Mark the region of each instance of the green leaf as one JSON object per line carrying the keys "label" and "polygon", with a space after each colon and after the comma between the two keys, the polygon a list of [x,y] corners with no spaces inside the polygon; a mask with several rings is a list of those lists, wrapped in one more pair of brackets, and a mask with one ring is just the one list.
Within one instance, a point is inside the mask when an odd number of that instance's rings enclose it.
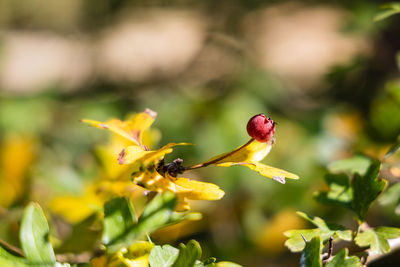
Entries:
{"label": "green leaf", "polygon": [[104,228],[102,238],[102,242],[106,245],[110,243],[124,235],[133,228],[133,226],[137,224],[137,219],[135,211],[129,199],[125,198],[115,198],[107,202],[104,206]]}
{"label": "green leaf", "polygon": [[355,256],[348,257],[348,250],[349,249],[345,248],[341,250],[326,264],[326,266],[324,267],[361,267],[362,265],[359,258]]}
{"label": "green leaf", "polygon": [[387,9],[378,13],[374,18],[374,20],[375,22],[383,20],[393,15],[400,13],[400,3],[390,3],[382,6],[382,9]]}
{"label": "green leaf", "polygon": [[124,235],[123,235],[118,238],[113,240],[107,244],[107,249],[109,253],[115,252],[123,247],[127,247],[135,241],[161,228],[169,225],[173,222],[177,222],[176,214],[173,211],[176,204],[176,196],[172,193],[168,192],[163,194],[158,195],[151,201],[147,205],[145,209],[139,219],[138,223],[129,231]]}
{"label": "green leaf", "polygon": [[299,216],[307,220],[319,228],[315,229],[310,229],[290,230],[285,232],[284,235],[289,238],[284,244],[293,252],[298,252],[304,249],[305,245],[302,235],[308,240],[309,240],[319,235],[325,243],[328,239],[332,236],[337,239],[348,241],[352,241],[352,230],[347,230],[342,226],[335,224],[331,223],[327,223],[322,219],[318,217],[310,216],[305,213],[301,212],[296,212]]}
{"label": "green leaf", "polygon": [[355,239],[356,244],[361,247],[365,247],[369,246],[372,253],[380,254],[383,253],[387,253],[391,250],[387,239],[397,238],[400,237],[400,228],[388,227],[379,227],[376,229],[368,229],[365,231],[358,233]]}
{"label": "green leaf", "polygon": [[364,175],[368,169],[371,163],[371,159],[367,157],[360,155],[359,155],[352,156],[354,157],[339,160],[333,162],[328,165],[328,170],[332,173],[344,173],[342,172],[354,174],[355,173],[359,173],[360,175]]}
{"label": "green leaf", "polygon": [[190,240],[186,245],[182,243],[179,246],[179,252],[178,257],[173,265],[173,267],[193,267],[198,259],[199,260],[200,260],[202,252],[200,245],[197,241],[194,240]]}
{"label": "green leaf", "polygon": [[381,163],[378,161],[374,161],[368,169],[366,173],[362,176],[356,173],[352,184],[353,190],[353,197],[352,206],[359,220],[363,221],[369,209],[372,204],[376,199],[380,193],[384,190],[387,184],[387,180],[379,179],[378,177],[381,166]]}
{"label": "green leaf", "polygon": [[385,155],[384,158],[385,160],[394,155],[395,154],[400,151],[400,140],[396,142],[389,150]]}
{"label": "green leaf", "polygon": [[332,223],[327,223],[322,219],[319,217],[307,215],[306,213],[301,212],[297,212],[298,215],[312,223],[320,229],[320,233],[323,240],[323,241],[327,241],[331,236],[347,241],[351,241],[352,239],[352,231],[350,230],[346,230],[346,228],[340,225]]}
{"label": "green leaf", "polygon": [[0,246],[0,266],[5,267],[25,267],[29,266],[27,260],[24,258],[15,256],[7,252],[4,248]]}
{"label": "green leaf", "polygon": [[328,174],[325,176],[325,180],[329,187],[329,191],[325,192],[318,192],[313,196],[316,200],[324,204],[328,204],[337,205],[343,206],[347,208],[351,208],[352,198],[352,189],[350,185],[350,180],[348,174]]}
{"label": "green leaf", "polygon": [[20,239],[23,251],[25,255],[29,262],[36,264],[55,264],[56,260],[52,246],[49,241],[49,229],[48,224],[41,208],[37,203],[31,203],[25,210],[22,220],[20,232]]}
{"label": "green leaf", "polygon": [[212,257],[207,259],[203,262],[202,262],[199,260],[197,260],[194,266],[195,267],[216,267],[216,258]]}
{"label": "green leaf", "polygon": [[72,226],[72,232],[68,237],[57,250],[58,253],[78,253],[80,252],[94,249],[98,242],[102,234],[102,222],[99,221],[97,214],[93,214],[79,223]]}
{"label": "green leaf", "polygon": [[320,229],[302,229],[298,230],[289,230],[283,233],[288,238],[285,242],[285,246],[292,252],[298,252],[302,251],[305,247],[305,243],[303,237],[302,239],[302,235],[308,240],[320,235]]}
{"label": "green leaf", "polygon": [[151,267],[169,267],[173,265],[178,256],[179,250],[169,245],[165,245],[163,246],[155,246],[150,253],[149,258],[149,262]]}
{"label": "green leaf", "polygon": [[216,263],[216,258],[212,257],[207,259],[203,262],[204,265],[208,265]]}
{"label": "green leaf", "polygon": [[397,183],[389,188],[379,199],[379,203],[382,205],[388,205],[392,204],[396,206],[395,211],[396,214],[400,214],[400,183]]}
{"label": "green leaf", "polygon": [[321,255],[322,249],[322,242],[320,236],[317,236],[306,242],[305,248],[302,254],[300,261],[300,266],[303,267],[322,267]]}

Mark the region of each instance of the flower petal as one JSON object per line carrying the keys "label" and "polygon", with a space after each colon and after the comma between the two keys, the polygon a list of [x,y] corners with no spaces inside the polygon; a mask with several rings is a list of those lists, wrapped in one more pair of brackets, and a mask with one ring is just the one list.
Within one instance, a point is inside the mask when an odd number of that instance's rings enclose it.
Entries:
{"label": "flower petal", "polygon": [[270,166],[257,162],[223,162],[225,163],[217,164],[217,166],[225,167],[229,167],[237,165],[243,165],[259,173],[264,176],[272,179],[277,181],[281,183],[285,183],[285,178],[292,179],[298,179],[300,178],[296,175],[286,171]]}
{"label": "flower petal", "polygon": [[157,113],[147,108],[145,111],[138,114],[134,116],[129,120],[125,121],[117,120],[119,119],[114,119],[104,122],[97,121],[93,120],[89,120],[85,119],[81,120],[83,122],[91,124],[91,125],[101,129],[107,129],[114,133],[123,137],[133,142],[137,145],[141,145],[143,131],[150,127],[154,121],[157,115]]}

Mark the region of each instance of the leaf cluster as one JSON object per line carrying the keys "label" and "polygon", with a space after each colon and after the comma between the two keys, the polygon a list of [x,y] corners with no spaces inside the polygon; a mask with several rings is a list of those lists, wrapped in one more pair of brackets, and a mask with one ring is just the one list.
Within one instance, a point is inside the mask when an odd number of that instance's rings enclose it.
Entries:
{"label": "leaf cluster", "polygon": [[[169,245],[157,246],[150,241],[142,241],[153,232],[161,228],[178,223],[186,219],[193,220],[201,218],[201,214],[176,212],[174,210],[177,200],[176,195],[167,192],[156,196],[147,204],[143,212],[138,216],[129,198],[119,197],[109,200],[104,206],[104,214],[102,240],[103,248],[101,255],[91,259],[91,265],[97,267],[115,266],[188,267],[192,266],[199,267],[241,267],[236,264],[228,262],[217,262],[214,257],[201,262],[202,251],[198,241],[192,240],[185,244],[180,244],[178,249]],[[49,240],[50,232],[46,218],[40,206],[32,202],[25,210],[21,223],[20,234],[21,250],[8,245],[4,248],[0,246],[0,266],[13,267],[42,266],[53,266],[66,267],[79,265],[58,262],[52,246]],[[87,266],[84,263],[78,266]],[[17,252],[20,256],[14,255]]]}
{"label": "leaf cluster", "polygon": [[[351,158],[341,160],[331,163],[328,167],[329,172],[325,177],[325,181],[328,186],[328,190],[324,191],[316,192],[314,196],[317,201],[323,204],[339,207],[343,207],[354,213],[354,217],[359,226],[357,229],[348,229],[340,225],[325,222],[322,218],[311,216],[299,211],[298,215],[312,223],[317,228],[311,229],[288,230],[284,234],[288,238],[285,244],[292,252],[297,252],[302,251],[301,266],[361,266],[361,259],[356,256],[349,257],[347,248],[340,251],[335,255],[332,255],[332,249],[334,242],[343,241],[352,241],[353,237],[356,245],[360,247],[368,248],[367,254],[382,254],[387,253],[391,250],[387,239],[400,238],[400,228],[382,226],[374,228],[367,225],[366,216],[371,207],[387,186],[388,182],[380,177],[380,173],[382,162],[358,155]],[[394,195],[398,190],[398,183],[390,188],[390,194],[383,200],[387,202],[398,201],[398,195]],[[328,254],[322,254],[322,248],[329,243]],[[398,149],[393,147],[388,153],[386,158],[394,154]]]}

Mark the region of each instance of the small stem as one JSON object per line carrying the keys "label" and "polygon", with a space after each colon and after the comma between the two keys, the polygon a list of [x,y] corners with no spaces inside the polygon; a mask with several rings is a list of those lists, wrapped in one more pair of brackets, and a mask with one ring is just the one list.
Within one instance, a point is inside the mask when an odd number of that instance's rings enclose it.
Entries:
{"label": "small stem", "polygon": [[325,266],[331,259],[333,251],[333,237],[331,236],[329,240],[328,251],[328,252],[325,259],[323,259],[323,266]]}
{"label": "small stem", "polygon": [[1,245],[14,252],[22,256],[24,256],[24,254],[22,250],[12,245],[1,239],[0,240],[0,245]]}
{"label": "small stem", "polygon": [[209,165],[216,163],[230,156],[244,148],[252,143],[252,142],[256,140],[253,138],[251,138],[247,143],[228,153],[220,157],[210,161],[198,164],[188,167],[185,168],[185,170],[191,170],[208,166]]}

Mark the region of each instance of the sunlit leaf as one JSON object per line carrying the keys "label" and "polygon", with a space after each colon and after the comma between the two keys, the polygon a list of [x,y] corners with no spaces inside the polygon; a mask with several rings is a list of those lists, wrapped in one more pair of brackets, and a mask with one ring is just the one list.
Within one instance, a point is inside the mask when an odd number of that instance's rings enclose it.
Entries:
{"label": "sunlit leaf", "polygon": [[107,202],[104,206],[104,227],[102,239],[103,243],[107,245],[109,243],[119,238],[132,229],[135,224],[137,223],[137,219],[135,211],[129,199],[125,198],[115,198]]}
{"label": "sunlit leaf", "polygon": [[24,258],[15,256],[9,253],[3,248],[0,245],[0,266],[9,267],[25,267],[29,266],[29,265],[28,261]]}
{"label": "sunlit leaf", "polygon": [[297,212],[298,215],[312,223],[316,226],[321,230],[321,236],[323,240],[324,241],[328,240],[331,236],[333,236],[346,241],[351,241],[352,239],[352,232],[351,230],[347,230],[343,226],[336,224],[331,223],[327,223],[322,219],[319,217],[314,216],[310,216],[305,213],[301,212]]}
{"label": "sunlit leaf", "polygon": [[348,249],[346,248],[344,248],[337,253],[325,266],[328,267],[361,267],[362,265],[359,258],[355,256],[348,257]]}
{"label": "sunlit leaf", "polygon": [[237,162],[235,163],[244,162],[256,162],[260,161],[266,157],[272,148],[271,144],[267,143],[263,143],[256,141],[252,141],[249,145],[236,148],[237,152],[234,153],[230,152],[219,155],[212,158],[206,162],[214,161],[219,158],[224,157],[216,162],[214,164],[219,164],[227,162]]}
{"label": "sunlit leaf", "polygon": [[177,258],[178,256],[179,250],[169,245],[166,245],[162,246],[155,246],[151,252],[150,253],[149,258],[149,262],[151,267],[171,267]]}
{"label": "sunlit leaf", "polygon": [[268,178],[270,178],[284,184],[285,182],[285,178],[292,179],[296,179],[300,178],[296,175],[286,171],[270,166],[257,162],[245,163],[247,162],[223,162],[225,163],[217,164],[217,166],[225,167],[238,166],[245,166],[255,171]]}
{"label": "sunlit leaf", "polygon": [[387,180],[379,179],[378,177],[381,166],[381,162],[376,161],[371,164],[366,173],[362,176],[357,173],[355,174],[352,185],[353,189],[353,197],[352,206],[360,221],[363,221],[367,212],[372,204],[378,196],[385,188],[387,184]]}
{"label": "sunlit leaf", "polygon": [[91,125],[101,129],[106,129],[131,141],[137,145],[142,145],[142,139],[143,131],[150,127],[154,121],[157,115],[157,113],[151,110],[147,109],[145,111],[134,116],[130,120],[122,121],[117,119],[113,119],[105,122],[103,122],[92,120],[83,119],[82,122],[88,123]]}
{"label": "sunlit leaf", "polygon": [[217,185],[210,183],[202,182],[194,180],[190,180],[186,178],[178,178],[173,182],[176,184],[184,188],[185,188],[189,189],[187,190],[189,191],[179,194],[190,199],[197,200],[216,200],[221,199],[224,195],[225,194]]}
{"label": "sunlit leaf", "polygon": [[192,145],[188,143],[170,143],[157,150],[151,151],[147,151],[143,150],[140,146],[130,146],[122,150],[119,156],[118,160],[119,164],[133,164],[137,162],[141,162],[145,166],[149,164],[154,163],[154,161],[158,160],[162,158],[167,154],[171,153],[173,151],[172,147],[180,145]]}
{"label": "sunlit leaf", "polygon": [[356,244],[361,247],[367,247],[369,246],[372,253],[375,254],[388,253],[390,250],[390,246],[387,239],[391,239],[400,237],[400,228],[388,227],[379,227],[375,229],[368,229],[362,232],[359,232],[355,238]]}
{"label": "sunlit leaf", "polygon": [[128,267],[149,267],[149,255],[153,248],[154,248],[154,244],[150,242],[144,241],[137,241],[126,250],[121,250],[116,253],[114,257],[111,258],[110,266],[121,266],[121,264]]}
{"label": "sunlit leaf", "polygon": [[108,252],[112,253],[117,251],[123,247],[127,247],[137,240],[158,229],[166,226],[170,224],[171,222],[176,220],[176,216],[173,211],[176,203],[176,198],[174,194],[166,192],[168,193],[161,194],[155,197],[152,201],[147,204],[145,209],[139,219],[138,223],[129,231],[125,234],[116,239],[112,240],[107,246]]}
{"label": "sunlit leaf", "polygon": [[35,203],[32,203],[25,209],[21,224],[20,235],[20,239],[23,251],[25,255],[29,262],[39,264],[55,264],[55,255],[52,246],[49,241],[49,228],[45,217],[42,210],[39,205]]}
{"label": "sunlit leaf", "polygon": [[259,163],[270,151],[273,146],[269,143],[263,143],[253,140],[241,146],[230,152],[226,153],[216,156],[205,162],[200,164],[214,164],[221,167],[241,166],[245,166],[259,173],[264,176],[284,184],[285,182],[285,178],[294,179],[298,179],[298,176],[280,169],[276,168],[260,163]]}
{"label": "sunlit leaf", "polygon": [[374,20],[375,22],[383,20],[389,17],[400,13],[400,3],[387,3],[389,4],[382,5],[382,9],[386,9],[377,14],[374,18]]}
{"label": "sunlit leaf", "polygon": [[286,171],[273,167],[260,163],[256,162],[255,163],[246,165],[246,166],[255,171],[266,177],[279,181],[279,177],[281,177],[291,179],[296,179],[300,178],[296,175]]}
{"label": "sunlit leaf", "polygon": [[354,157],[339,160],[333,162],[328,165],[328,170],[332,173],[340,173],[344,172],[349,173],[359,173],[360,175],[364,175],[368,169],[371,163],[371,159],[367,157],[359,155],[352,156]]}
{"label": "sunlit leaf", "polygon": [[200,260],[202,252],[200,245],[197,241],[193,240],[190,240],[186,245],[182,243],[179,246],[179,251],[178,256],[176,260],[172,266],[175,267],[192,267],[194,266],[196,261]]}
{"label": "sunlit leaf", "polygon": [[10,136],[6,136],[3,140],[2,144],[0,147],[0,206],[7,207],[17,200],[22,197],[27,185],[26,180],[26,173],[33,161],[35,152],[34,145],[34,138],[27,136],[23,136],[14,135]]}
{"label": "sunlit leaf", "polygon": [[94,184],[90,184],[85,187],[84,195],[78,196],[73,196],[69,195],[56,197],[52,199],[49,205],[50,209],[55,213],[60,215],[67,221],[71,223],[78,223],[85,219],[91,215],[95,212],[102,210],[103,205],[103,201],[96,192],[98,188]]}
{"label": "sunlit leaf", "polygon": [[328,204],[339,205],[349,208],[351,208],[352,198],[352,189],[350,185],[350,180],[347,174],[328,174],[325,176],[325,180],[329,187],[329,191],[325,192],[318,192],[313,196],[316,200],[324,204]]}
{"label": "sunlit leaf", "polygon": [[158,173],[157,171],[148,169],[140,173],[139,174],[138,176],[134,176],[133,179],[134,183],[147,189],[151,191],[158,192],[165,192],[167,191],[177,193],[184,193],[189,192],[192,190],[190,188],[186,188],[178,185],[174,183],[174,181],[163,176]]}
{"label": "sunlit leaf", "polygon": [[285,232],[284,235],[289,238],[284,244],[293,252],[297,252],[303,250],[305,245],[303,238],[300,236],[302,235],[308,240],[316,236],[320,236],[325,243],[331,237],[343,240],[348,241],[352,240],[352,230],[347,230],[342,226],[335,224],[327,223],[322,219],[318,217],[310,216],[302,212],[297,212],[298,215],[305,219],[313,224],[319,228],[315,229],[308,229],[290,230]]}
{"label": "sunlit leaf", "polygon": [[322,267],[321,255],[322,249],[322,242],[320,237],[318,236],[317,236],[308,241],[306,237],[307,242],[301,256],[300,263],[300,267]]}
{"label": "sunlit leaf", "polygon": [[302,235],[307,239],[305,240],[310,240],[315,237],[320,235],[320,229],[302,229],[298,230],[289,230],[283,233],[288,238],[285,243],[285,246],[292,252],[297,252],[302,251],[305,247],[305,243],[303,238]]}

